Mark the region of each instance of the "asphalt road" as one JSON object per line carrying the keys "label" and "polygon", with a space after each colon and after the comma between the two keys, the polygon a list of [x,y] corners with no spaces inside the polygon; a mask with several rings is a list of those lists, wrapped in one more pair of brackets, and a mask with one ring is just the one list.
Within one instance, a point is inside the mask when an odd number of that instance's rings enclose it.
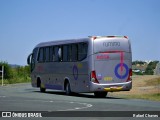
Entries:
{"label": "asphalt road", "polygon": [[[50,114],[47,115],[57,114],[53,112],[56,112],[61,115],[64,112],[59,112],[61,111],[70,112],[71,110],[71,113],[66,113],[70,115],[72,114],[76,116],[76,114],[81,115],[89,114],[93,114],[93,116],[96,114],[100,114],[104,112],[106,112],[113,111],[117,112],[118,111],[120,113],[124,111],[126,115],[130,113],[127,111],[156,111],[160,112],[160,102],[151,101],[135,99],[128,99],[113,97],[107,96],[109,97],[103,98],[94,98],[93,94],[76,94],[72,96],[66,96],[64,92],[60,91],[47,90],[46,93],[41,93],[38,88],[32,88],[30,84],[13,84],[15,85],[0,86],[0,110],[1,112],[6,111],[16,111],[20,112],[29,111],[43,111]],[[97,117],[92,117],[89,115],[90,116],[85,119],[89,120],[90,119],[94,120],[99,119],[105,119],[107,118],[97,116]],[[115,116],[113,115],[109,118],[113,119],[113,117],[115,117],[114,119],[120,119],[120,118],[124,120],[125,119],[121,117],[117,117],[118,114],[114,112],[110,114],[115,114]],[[64,118],[56,117],[55,118],[58,119],[66,119],[64,120],[71,119],[68,117]],[[79,113],[74,112],[77,111],[83,111]],[[46,118],[44,119],[53,119],[50,117]],[[85,111],[94,111],[88,113]],[[81,117],[77,116],[80,117],[75,119],[81,119]],[[147,118],[150,119],[152,118]]]}

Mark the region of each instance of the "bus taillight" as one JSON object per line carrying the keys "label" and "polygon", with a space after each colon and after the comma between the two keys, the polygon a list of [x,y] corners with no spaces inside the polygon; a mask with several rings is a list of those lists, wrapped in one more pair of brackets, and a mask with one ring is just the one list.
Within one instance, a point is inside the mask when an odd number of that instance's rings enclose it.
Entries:
{"label": "bus taillight", "polygon": [[91,74],[91,81],[95,83],[99,83],[96,76],[96,72],[94,71],[92,71]]}
{"label": "bus taillight", "polygon": [[132,69],[129,70],[129,75],[127,81],[126,82],[133,80],[131,79],[132,73]]}
{"label": "bus taillight", "polygon": [[124,36],[124,38],[128,39],[128,36]]}

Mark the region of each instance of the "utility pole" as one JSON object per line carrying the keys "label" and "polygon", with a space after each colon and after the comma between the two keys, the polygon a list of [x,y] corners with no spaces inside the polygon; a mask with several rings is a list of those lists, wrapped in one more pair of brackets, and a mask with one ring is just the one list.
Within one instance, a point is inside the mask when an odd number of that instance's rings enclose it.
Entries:
{"label": "utility pole", "polygon": [[1,72],[2,76],[2,87],[4,85],[3,81],[4,75],[4,66],[1,66],[2,68],[0,72]]}

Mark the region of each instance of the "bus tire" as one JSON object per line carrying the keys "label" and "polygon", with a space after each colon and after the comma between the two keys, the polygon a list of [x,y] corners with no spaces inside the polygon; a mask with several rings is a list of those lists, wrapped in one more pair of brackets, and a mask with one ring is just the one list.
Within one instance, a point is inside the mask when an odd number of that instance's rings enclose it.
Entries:
{"label": "bus tire", "polygon": [[40,86],[40,91],[43,93],[45,93],[46,89],[41,87]]}
{"label": "bus tire", "polygon": [[72,91],[71,93],[71,90],[69,82],[67,82],[65,88],[66,95],[71,95]]}
{"label": "bus tire", "polygon": [[97,98],[105,98],[107,96],[107,92],[94,92],[94,96]]}
{"label": "bus tire", "polygon": [[40,90],[42,93],[46,92],[46,88],[43,87],[41,83],[40,86]]}
{"label": "bus tire", "polygon": [[41,88],[40,86],[40,91],[43,93],[45,93],[46,89],[45,88]]}

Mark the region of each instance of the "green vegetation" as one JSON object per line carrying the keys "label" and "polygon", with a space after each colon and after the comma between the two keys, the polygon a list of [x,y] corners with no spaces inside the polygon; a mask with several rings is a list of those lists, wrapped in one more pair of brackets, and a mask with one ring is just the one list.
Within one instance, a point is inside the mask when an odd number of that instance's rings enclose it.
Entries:
{"label": "green vegetation", "polygon": [[[22,66],[12,67],[6,62],[0,62],[0,66],[4,66],[4,84],[8,84],[21,83],[29,82],[31,81],[30,76],[30,67],[28,66]],[[1,80],[1,74],[0,77],[0,85],[2,81]]]}
{"label": "green vegetation", "polygon": [[146,62],[142,61],[133,61],[132,64],[133,65],[141,64],[140,65],[146,64]]}
{"label": "green vegetation", "polygon": [[132,70],[132,75],[145,75],[141,72],[133,72]]}
{"label": "green vegetation", "polygon": [[154,68],[155,70],[157,63],[160,61],[152,61],[154,62],[150,62],[147,67],[145,73],[147,75],[153,75],[154,73]]}
{"label": "green vegetation", "polygon": [[[153,61],[149,63],[142,61],[133,61],[132,63],[133,75],[153,75],[154,73],[154,71],[157,65],[158,62],[159,64],[159,61]],[[140,71],[135,71],[138,70]]]}

